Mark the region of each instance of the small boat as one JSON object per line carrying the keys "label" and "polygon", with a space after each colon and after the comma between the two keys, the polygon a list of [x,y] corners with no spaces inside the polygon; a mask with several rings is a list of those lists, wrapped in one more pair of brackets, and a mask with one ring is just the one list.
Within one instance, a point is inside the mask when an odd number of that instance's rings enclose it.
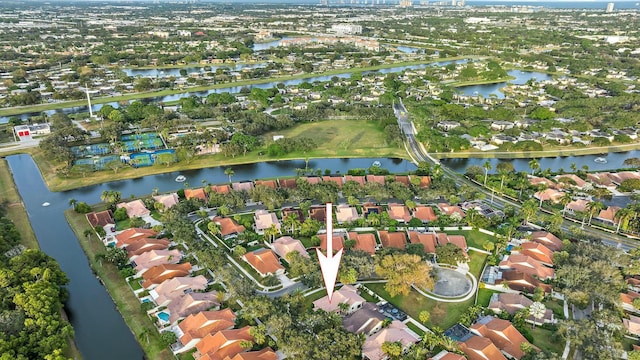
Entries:
{"label": "small boat", "polygon": [[41,204],[43,205],[41,206],[45,207],[50,206],[50,203],[49,202],[45,202]]}
{"label": "small boat", "polygon": [[606,164],[608,162],[606,158],[602,157],[599,157],[595,159],[594,158],[594,162],[601,164]]}
{"label": "small boat", "polygon": [[186,181],[186,177],[182,175],[180,175],[175,178],[176,183],[177,182],[182,182]]}
{"label": "small boat", "polygon": [[372,164],[373,167],[381,167],[381,162],[379,161],[374,161]]}

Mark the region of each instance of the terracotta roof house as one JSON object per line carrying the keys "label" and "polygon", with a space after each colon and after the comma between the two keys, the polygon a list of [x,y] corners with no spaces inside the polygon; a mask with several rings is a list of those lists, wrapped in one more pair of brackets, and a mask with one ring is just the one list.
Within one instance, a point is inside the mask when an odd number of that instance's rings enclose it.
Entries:
{"label": "terracotta roof house", "polygon": [[227,238],[235,236],[245,231],[245,227],[236,223],[233,219],[220,217],[216,217],[211,220],[220,226],[220,233],[223,238]]}
{"label": "terracotta roof house", "polygon": [[250,181],[246,181],[248,182],[236,182],[232,183],[232,189],[235,191],[243,191],[248,192],[254,188],[254,183]]}
{"label": "terracotta roof house", "polygon": [[[518,311],[527,308],[534,302],[522,294],[512,293],[493,293],[488,308],[488,309],[493,311],[494,313],[498,314],[504,311],[512,315]],[[546,309],[542,321],[548,323],[554,322],[554,317],[551,309]],[[528,320],[532,322],[535,321],[540,323],[540,319],[535,319],[531,315]]]}
{"label": "terracotta roof house", "polygon": [[153,289],[148,292],[158,306],[166,306],[173,300],[189,292],[205,290],[207,285],[208,281],[204,276],[201,275],[194,277],[189,276],[177,277],[164,281]]}
{"label": "terracotta roof house", "polygon": [[357,209],[346,204],[341,204],[336,207],[336,219],[339,225],[340,224],[348,222],[352,222],[362,217],[358,214]]}
{"label": "terracotta roof house", "polygon": [[553,181],[543,177],[538,177],[534,176],[529,178],[529,182],[532,186],[536,186],[543,184],[547,186],[547,188],[552,189],[557,189],[557,184]]}
{"label": "terracotta roof house", "polygon": [[535,276],[542,280],[548,279],[553,277],[555,272],[554,269],[542,265],[541,263],[526,255],[520,254],[512,254],[505,260],[501,261],[499,265],[501,269],[514,269],[529,275]]}
{"label": "terracotta roof house", "polygon": [[189,275],[192,267],[190,263],[185,263],[181,264],[168,264],[155,266],[145,272],[142,276],[144,280],[142,286],[146,289],[151,289],[165,281],[171,279],[175,277],[180,277]]}
{"label": "terracotta roof house", "polygon": [[362,305],[361,308],[343,319],[343,327],[349,332],[357,334],[364,334],[369,336],[379,331],[382,327],[383,321],[385,320],[386,316],[381,313],[376,305],[372,303],[367,302]]}
{"label": "terracotta roof house", "polygon": [[430,187],[431,183],[431,178],[428,176],[418,176],[412,175],[411,174],[410,179],[412,183],[414,178],[419,178],[420,180],[420,182],[418,186],[422,188],[426,188]]}
{"label": "terracotta roof house", "polygon": [[587,208],[587,204],[591,201],[587,200],[581,199],[576,199],[567,204],[566,209],[567,211],[574,212],[585,212]]}
{"label": "terracotta roof house", "polygon": [[[344,239],[345,241],[344,233],[340,232],[334,232],[332,238],[332,245],[334,252],[344,248]],[[327,237],[326,233],[322,233],[324,234],[318,234],[318,238],[319,237],[321,241],[320,248],[326,252],[327,248]]]}
{"label": "terracotta roof house", "polygon": [[277,255],[282,258],[286,258],[286,256],[289,252],[296,251],[302,256],[308,258],[309,256],[304,246],[300,240],[295,239],[290,236],[285,236],[279,238],[272,243],[272,246]]}
{"label": "terracotta roof house", "polygon": [[634,300],[639,297],[640,297],[640,293],[638,293],[633,291],[629,291],[626,293],[622,293],[621,292],[620,297],[622,304],[623,309],[634,312],[637,311],[633,305],[633,300]]}
{"label": "terracotta roof house", "polygon": [[616,214],[621,208],[617,206],[609,206],[605,209],[600,211],[599,215],[594,218],[607,223],[613,225],[618,223],[618,220],[614,218]]}
{"label": "terracotta roof house", "polygon": [[203,188],[198,188],[194,189],[186,189],[184,190],[185,198],[188,199],[196,198],[205,201],[207,201],[207,196]]}
{"label": "terracotta roof house", "polygon": [[265,210],[257,210],[254,214],[254,220],[255,224],[254,227],[257,233],[261,234],[264,233],[264,230],[269,229],[273,224],[279,232],[282,226],[281,225],[275,213],[270,213]]}
{"label": "terracotta roof house", "polygon": [[369,214],[373,213],[377,214],[381,214],[383,210],[382,207],[371,203],[366,203],[364,204],[363,205],[363,214],[366,218]]}
{"label": "terracotta roof house", "polygon": [[640,317],[635,316],[633,315],[629,315],[629,319],[623,318],[623,324],[624,326],[630,334],[638,336],[640,335]]}
{"label": "terracotta roof house", "polygon": [[322,180],[322,178],[321,177],[317,177],[313,176],[314,177],[300,177],[300,179],[309,183],[310,184],[319,184]]}
{"label": "terracotta roof house", "polygon": [[473,336],[460,344],[461,348],[469,360],[508,360],[490,339],[479,336]]}
{"label": "terracotta roof house", "polygon": [[296,179],[290,178],[288,179],[278,179],[278,183],[280,188],[290,189],[294,189],[298,187],[297,186]]}
{"label": "terracotta roof house", "polygon": [[240,353],[231,358],[227,357],[223,360],[278,360],[278,356],[271,348],[267,347],[260,350],[259,351],[245,352]]}
{"label": "terracotta roof house", "polygon": [[629,286],[630,289],[634,291],[640,291],[640,279],[638,276],[634,276],[632,277],[626,278],[625,280]]}
{"label": "terracotta roof house", "polygon": [[264,186],[268,188],[275,189],[277,189],[277,185],[276,180],[256,180],[255,182],[255,186],[260,186],[258,185]]}
{"label": "terracotta roof house", "polygon": [[416,218],[420,219],[423,223],[425,223],[437,220],[437,216],[433,208],[429,206],[428,206],[421,205],[417,206],[413,212],[413,216]]}
{"label": "terracotta roof house", "polygon": [[273,274],[280,274],[284,273],[285,269],[280,263],[277,257],[273,251],[269,249],[259,249],[254,251],[246,253],[242,258],[249,263],[260,275],[264,277]]}
{"label": "terracotta roof house", "polygon": [[404,250],[406,246],[406,237],[404,232],[390,232],[383,230],[378,231],[378,236],[380,240],[383,247],[392,247]]}
{"label": "terracotta roof house", "polygon": [[365,177],[363,176],[357,176],[347,175],[343,178],[345,182],[349,181],[353,181],[357,183],[362,186],[364,186],[366,181]]}
{"label": "terracotta roof house", "polygon": [[216,311],[203,311],[190,315],[177,325],[182,335],[178,336],[180,341],[183,346],[176,352],[181,353],[192,349],[203,338],[209,334],[212,334],[222,330],[227,330],[233,328],[235,324],[236,316],[230,308]]}
{"label": "terracotta roof house", "polygon": [[462,355],[446,351],[447,350],[443,350],[440,352],[427,360],[466,360],[466,358]]}
{"label": "terracotta roof house", "polygon": [[406,325],[397,320],[393,320],[391,324],[377,333],[367,338],[364,343],[362,351],[363,359],[374,360],[379,360],[386,359],[387,355],[382,350],[382,345],[386,342],[398,342],[402,345],[403,349],[406,349],[413,344],[419,342],[419,337],[411,331],[409,329]]}
{"label": "terracotta roof house", "polygon": [[282,218],[285,219],[290,216],[294,216],[295,218],[301,222],[303,222],[305,219],[304,215],[300,209],[288,208],[286,208],[282,210]]}
{"label": "terracotta roof house", "polygon": [[211,185],[210,187],[211,191],[217,193],[222,194],[226,194],[230,192],[231,191],[231,187],[227,184],[223,184],[221,185]]}
{"label": "terracotta roof house", "polygon": [[564,192],[549,188],[542,191],[539,191],[534,194],[534,198],[535,198],[542,201],[550,201],[554,203],[558,203],[564,195],[565,194]]}
{"label": "terracotta roof house", "polygon": [[333,293],[332,301],[330,303],[327,295],[313,302],[314,306],[314,309],[321,309],[327,312],[334,312],[338,313],[342,312],[340,309],[340,304],[346,303],[350,307],[343,313],[350,314],[362,307],[362,305],[367,301],[359,295],[356,288],[350,285],[345,285]]}
{"label": "terracotta roof house", "polygon": [[353,250],[360,250],[368,253],[372,255],[375,254],[376,250],[377,243],[376,242],[375,235],[371,233],[366,233],[348,232],[348,239],[357,241],[356,242]]}
{"label": "terracotta roof house", "polygon": [[322,223],[326,222],[327,213],[326,215],[326,207],[322,206],[320,207],[311,207],[309,211],[309,217],[313,219]]}
{"label": "terracotta roof house", "polygon": [[117,204],[117,208],[125,208],[129,218],[138,217],[144,217],[150,215],[150,211],[145,206],[142,200],[138,199],[130,202],[124,202]]}
{"label": "terracotta roof house", "polygon": [[132,228],[124,230],[115,236],[116,240],[116,247],[124,247],[132,244],[141,239],[154,237],[159,234],[155,231],[150,229],[136,228]]}
{"label": "terracotta roof house", "polygon": [[500,350],[510,357],[518,360],[524,356],[524,352],[520,349],[520,345],[528,342],[520,332],[514,327],[510,321],[492,317],[493,316],[486,316],[477,321],[470,329],[472,332],[490,339]]}
{"label": "terracotta roof house", "polygon": [[592,184],[585,181],[579,177],[574,174],[565,174],[561,175],[558,175],[553,178],[560,184],[567,185],[574,188],[582,190],[587,190],[593,188]]}
{"label": "terracotta roof house", "polygon": [[198,350],[193,355],[195,360],[223,360],[227,357],[232,357],[247,350],[241,346],[241,343],[245,341],[253,341],[253,337],[249,333],[250,326],[246,326],[240,329],[224,330],[205,336],[196,346]]}
{"label": "terracotta roof house", "polygon": [[177,194],[178,193],[171,193],[169,194],[165,194],[161,195],[153,196],[153,199],[157,202],[162,204],[164,210],[168,209],[179,203],[179,198]]}
{"label": "terracotta roof house", "polygon": [[396,220],[400,222],[407,223],[412,218],[411,214],[406,206],[399,204],[392,203],[388,205],[388,211],[390,218]]}
{"label": "terracotta roof house", "polygon": [[106,211],[86,213],[86,218],[93,228],[98,227],[115,226],[115,221],[113,218],[113,214],[111,210],[104,210]]}
{"label": "terracotta roof house", "polygon": [[179,250],[176,249],[172,250],[152,250],[144,253],[131,259],[136,270],[138,277],[151,268],[158,265],[169,264],[175,264],[179,262],[182,258],[182,254]]}
{"label": "terracotta roof house", "polygon": [[521,244],[519,252],[524,255],[526,255],[546,265],[550,266],[554,266],[553,259],[553,252],[544,245],[536,242],[526,242]]}
{"label": "terracotta roof house", "polygon": [[340,189],[343,185],[344,181],[342,176],[323,176],[322,179],[325,182],[335,182]]}
{"label": "terracotta roof house", "polygon": [[501,278],[496,280],[496,284],[507,283],[508,287],[513,290],[520,291],[526,291],[529,293],[533,293],[537,287],[542,288],[545,293],[550,293],[553,288],[549,285],[543,283],[533,276],[529,275],[517,270],[506,270],[501,272]]}
{"label": "terracotta roof house", "polygon": [[467,243],[466,242],[466,238],[462,235],[447,235],[448,244],[449,243],[451,243],[455,245],[461,249],[466,253],[468,249]]}
{"label": "terracotta roof house", "polygon": [[[451,216],[459,216],[460,218],[464,218],[465,214],[463,210],[458,206],[445,203],[438,203],[437,205],[439,210],[444,214]],[[458,215],[453,215],[456,214]]]}
{"label": "terracotta roof house", "polygon": [[591,173],[587,174],[587,180],[590,181],[597,187],[608,188],[606,189],[613,190],[617,188],[617,187],[612,181],[609,173]]}
{"label": "terracotta roof house", "polygon": [[395,177],[395,181],[403,184],[407,186],[411,185],[410,184],[410,181],[409,176],[405,175],[396,175]]}
{"label": "terracotta roof house", "polygon": [[168,304],[168,311],[170,312],[169,321],[171,324],[192,314],[202,311],[208,310],[215,307],[217,309],[220,305],[217,292],[212,290],[211,292],[201,293],[193,292],[185,294],[175,299]]}
{"label": "terracotta roof house", "polygon": [[563,246],[562,241],[558,237],[553,234],[549,232],[543,231],[536,231],[531,234],[531,240],[540,243],[544,245],[552,251],[560,251]]}
{"label": "terracotta roof house", "polygon": [[609,176],[611,180],[614,184],[619,185],[625,180],[632,179],[640,179],[640,175],[638,172],[634,172],[624,171],[626,172],[610,173]]}
{"label": "terracotta roof house", "polygon": [[169,248],[170,242],[168,239],[142,238],[129,245],[125,248],[127,252],[130,259],[135,256],[137,256],[149,251],[154,250],[164,250]]}
{"label": "terracotta roof house", "polygon": [[383,185],[385,185],[386,181],[385,176],[383,175],[367,175],[366,178],[367,183],[377,183]]}
{"label": "terracotta roof house", "polygon": [[422,233],[415,231],[409,231],[408,233],[410,242],[413,244],[422,244],[426,253],[435,253],[436,243],[436,238],[435,234],[431,233]]}

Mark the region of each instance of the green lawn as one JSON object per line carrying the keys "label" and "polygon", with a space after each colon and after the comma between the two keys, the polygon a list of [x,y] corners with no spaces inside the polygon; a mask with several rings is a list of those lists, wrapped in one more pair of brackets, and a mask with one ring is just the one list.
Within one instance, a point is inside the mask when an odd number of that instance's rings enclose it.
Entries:
{"label": "green lawn", "polygon": [[486,254],[473,251],[470,251],[469,254],[470,260],[468,264],[470,273],[471,273],[479,279],[484,266],[485,259],[486,261],[487,256]]}
{"label": "green lawn", "polygon": [[478,290],[477,303],[478,304],[484,307],[486,307],[489,305],[491,297],[493,294],[499,292],[494,290],[482,288]]}
{"label": "green lawn", "polygon": [[543,350],[546,350],[560,355],[563,353],[565,345],[565,340],[560,336],[555,334],[553,331],[544,329],[541,327],[536,327],[533,329],[529,328],[529,330],[534,339],[533,344]]}
{"label": "green lawn", "polygon": [[133,278],[135,279],[130,279],[128,282],[131,288],[135,291],[141,289],[142,289],[142,287],[140,283],[140,279],[137,279]]}
{"label": "green lawn", "polygon": [[450,235],[461,235],[465,236],[467,243],[468,247],[474,247],[483,250],[482,246],[487,240],[495,243],[497,240],[496,238],[490,235],[483,233],[478,230],[459,230],[455,231],[447,231],[446,233]]}
{"label": "green lawn", "polygon": [[425,333],[425,332],[413,323],[411,322],[409,322],[406,324],[408,328],[410,328],[413,332],[422,337]]}
{"label": "green lawn", "polygon": [[6,213],[8,218],[13,222],[21,237],[21,244],[29,248],[39,249],[39,245],[30,224],[24,205],[13,180],[8,164],[5,159],[0,159],[0,204],[6,204]]}
{"label": "green lawn", "polygon": [[563,305],[564,304],[559,301],[554,299],[555,300],[549,300],[544,302],[545,306],[553,311],[555,318],[560,319],[564,319],[564,312]]}

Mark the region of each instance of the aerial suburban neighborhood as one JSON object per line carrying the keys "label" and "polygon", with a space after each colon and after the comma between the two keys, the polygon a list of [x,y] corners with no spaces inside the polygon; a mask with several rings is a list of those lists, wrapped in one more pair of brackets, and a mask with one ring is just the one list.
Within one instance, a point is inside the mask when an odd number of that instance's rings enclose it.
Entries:
{"label": "aerial suburban neighborhood", "polygon": [[36,1],[0,3],[0,304],[0,359],[178,359],[182,360],[387,359],[473,360],[640,359],[640,81],[639,6],[633,2],[548,2],[395,0],[203,1]]}

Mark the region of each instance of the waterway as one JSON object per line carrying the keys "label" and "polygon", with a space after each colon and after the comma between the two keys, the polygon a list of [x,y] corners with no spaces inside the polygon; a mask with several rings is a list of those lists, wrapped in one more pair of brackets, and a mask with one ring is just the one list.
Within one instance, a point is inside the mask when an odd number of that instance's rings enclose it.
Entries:
{"label": "waterway", "polygon": [[[64,192],[49,192],[35,163],[29,155],[22,154],[6,157],[27,210],[28,216],[42,250],[56,259],[69,278],[69,299],[65,306],[75,333],[75,340],[85,360],[141,359],[144,353],[125,323],[105,289],[91,271],[87,259],[63,213],[69,207],[68,202],[71,198],[92,204],[100,201],[100,194],[107,189],[121,192],[123,198],[151,193],[157,187],[161,193],[178,189],[183,185],[174,181],[177,175],[184,175],[191,186],[201,186],[202,180],[212,183],[226,183],[229,177],[224,174],[224,168],[218,167],[155,175],[100,184]],[[415,165],[405,160],[364,158],[360,159],[311,159],[308,164],[309,168],[343,173],[352,168],[368,168],[375,161],[379,161],[382,167],[394,172],[407,172],[415,170]],[[278,161],[232,166],[235,173],[232,180],[237,181],[295,175],[295,168],[306,168],[303,160]],[[51,206],[41,207],[43,202],[49,202]]]}
{"label": "waterway", "polygon": [[[636,150],[634,151],[596,155],[590,155],[544,158],[538,158],[540,169],[550,169],[556,173],[562,169],[566,171],[571,171],[570,166],[574,162],[579,170],[585,165],[588,166],[589,171],[602,171],[618,169],[625,167],[623,163],[627,158],[640,157],[640,151]],[[530,159],[493,159],[471,158],[468,159],[456,158],[440,160],[442,164],[460,173],[464,173],[468,167],[473,165],[482,166],[487,160],[491,164],[493,173],[496,173],[496,167],[499,163],[506,162],[513,164],[516,171],[532,172],[529,166]],[[596,158],[602,158],[606,160],[606,163],[596,162]]]}
{"label": "waterway", "polygon": [[[474,96],[481,95],[485,98],[489,98],[492,94],[501,99],[505,98],[505,96],[501,89],[507,86],[507,82],[500,82],[500,83],[476,85],[457,87],[456,90],[467,96]],[[508,83],[520,85],[527,83],[530,80],[543,81],[552,79],[552,75],[544,73],[538,72],[515,70],[511,70],[507,72],[509,76],[511,76],[515,78]]]}
{"label": "waterway", "polygon": [[256,64],[246,64],[222,65],[211,65],[205,71],[205,66],[192,67],[176,68],[141,69],[126,68],[121,70],[128,76],[137,77],[161,78],[173,76],[176,77],[181,77],[180,71],[184,70],[189,74],[195,73],[200,74],[204,74],[208,72],[216,72],[217,69],[227,69],[233,71],[238,71],[247,68],[253,68],[264,67],[267,65],[263,63]]}

